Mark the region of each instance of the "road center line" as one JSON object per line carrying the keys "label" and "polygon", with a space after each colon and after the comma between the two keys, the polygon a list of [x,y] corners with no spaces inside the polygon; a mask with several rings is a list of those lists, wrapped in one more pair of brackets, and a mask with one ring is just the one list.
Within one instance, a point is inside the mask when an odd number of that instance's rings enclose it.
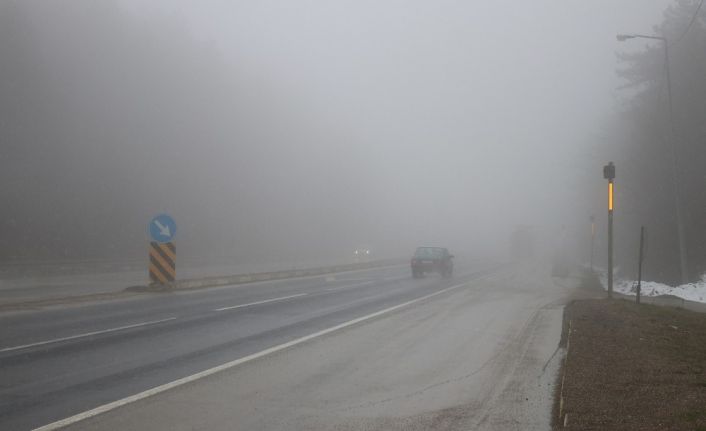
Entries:
{"label": "road center line", "polygon": [[408,275],[399,276],[385,277],[384,280],[387,281],[393,281],[407,279],[411,278],[410,275],[406,274]]}
{"label": "road center line", "polygon": [[170,318],[133,324],[109,329],[91,332],[65,337],[28,344],[0,349],[0,353],[19,350],[27,348],[50,344],[96,335],[113,332],[144,326],[151,325],[168,321],[175,320],[177,317],[170,317]]}
{"label": "road center line", "polygon": [[58,429],[98,415],[155,395],[217,373],[277,352],[360,323],[392,312],[405,307],[465,286],[469,283],[465,282],[432,293],[340,324],[305,336],[220,365],[200,372],[147,390],[139,393],[95,408],[61,420],[37,428],[33,431],[49,431]]}
{"label": "road center line", "polygon": [[334,281],[341,282],[357,282],[370,281],[378,277],[360,277],[358,278],[338,278]]}
{"label": "road center line", "polygon": [[376,282],[374,281],[369,281],[367,282],[359,283],[351,285],[349,285],[333,288],[325,289],[326,292],[336,291],[341,290],[368,285],[374,284]]}
{"label": "road center line", "polygon": [[292,298],[304,296],[308,295],[308,293],[299,294],[271,299],[255,302],[226,307],[215,309],[213,311],[222,311],[235,309],[247,307],[262,304],[278,301],[280,301]]}

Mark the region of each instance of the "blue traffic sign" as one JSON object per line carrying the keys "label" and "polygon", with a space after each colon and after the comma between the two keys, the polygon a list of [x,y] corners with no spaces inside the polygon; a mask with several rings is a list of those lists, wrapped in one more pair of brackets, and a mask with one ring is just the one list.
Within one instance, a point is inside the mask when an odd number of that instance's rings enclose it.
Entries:
{"label": "blue traffic sign", "polygon": [[177,229],[176,224],[173,218],[166,214],[161,214],[154,217],[151,221],[149,227],[149,231],[152,239],[157,242],[162,243],[170,242],[174,237]]}

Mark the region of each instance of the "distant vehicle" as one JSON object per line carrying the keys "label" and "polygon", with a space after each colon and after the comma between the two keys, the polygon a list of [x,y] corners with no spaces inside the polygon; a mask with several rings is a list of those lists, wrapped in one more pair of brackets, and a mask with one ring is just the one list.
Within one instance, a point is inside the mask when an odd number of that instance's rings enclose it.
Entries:
{"label": "distant vehicle", "polygon": [[421,278],[425,273],[436,272],[446,278],[451,277],[453,270],[453,261],[454,255],[450,254],[448,249],[439,247],[418,247],[415,252],[411,260],[411,268],[413,278]]}
{"label": "distant vehicle", "polygon": [[358,248],[354,250],[354,255],[356,262],[368,262],[370,257],[371,257],[371,250],[368,248]]}

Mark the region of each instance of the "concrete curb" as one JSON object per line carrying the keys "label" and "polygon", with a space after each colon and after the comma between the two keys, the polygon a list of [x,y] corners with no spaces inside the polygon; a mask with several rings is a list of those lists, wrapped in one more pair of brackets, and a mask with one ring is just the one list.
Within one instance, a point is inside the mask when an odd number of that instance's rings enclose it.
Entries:
{"label": "concrete curb", "polygon": [[324,267],[256,273],[238,274],[229,276],[213,277],[207,277],[195,279],[188,279],[180,280],[164,285],[132,286],[125,289],[126,291],[135,292],[171,292],[181,290],[189,290],[243,284],[264,281],[280,280],[338,273],[348,271],[377,268],[401,264],[406,261],[403,259],[388,259],[361,263],[346,264]]}

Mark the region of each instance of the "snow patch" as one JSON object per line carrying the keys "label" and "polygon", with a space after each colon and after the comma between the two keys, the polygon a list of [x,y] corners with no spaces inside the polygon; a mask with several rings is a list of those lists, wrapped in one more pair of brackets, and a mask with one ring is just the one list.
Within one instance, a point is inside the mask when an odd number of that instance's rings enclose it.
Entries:
{"label": "snow patch", "polygon": [[[641,281],[641,296],[652,297],[664,295],[670,295],[690,301],[706,303],[706,274],[703,274],[699,282],[685,284],[677,286],[673,286],[651,281]],[[637,285],[637,281],[633,280],[614,280],[614,291],[624,295],[636,295]],[[607,277],[603,273],[600,277],[603,286],[607,291]]]}

